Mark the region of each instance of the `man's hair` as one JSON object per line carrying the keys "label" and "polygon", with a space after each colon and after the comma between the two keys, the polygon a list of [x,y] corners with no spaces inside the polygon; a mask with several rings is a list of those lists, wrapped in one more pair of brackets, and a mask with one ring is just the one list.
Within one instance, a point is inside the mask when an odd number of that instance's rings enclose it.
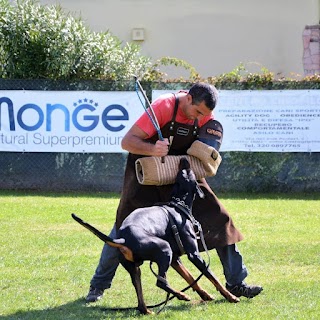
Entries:
{"label": "man's hair", "polygon": [[204,101],[206,106],[212,111],[215,107],[217,103],[218,97],[218,92],[216,88],[212,85],[205,83],[197,82],[199,83],[196,83],[190,88],[189,93],[191,95],[192,99],[192,104],[198,105],[202,102]]}

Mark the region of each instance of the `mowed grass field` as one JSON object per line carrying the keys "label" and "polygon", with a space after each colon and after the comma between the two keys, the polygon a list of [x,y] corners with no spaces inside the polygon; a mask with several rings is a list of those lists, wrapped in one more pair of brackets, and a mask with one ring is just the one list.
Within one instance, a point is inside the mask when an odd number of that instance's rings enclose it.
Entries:
{"label": "mowed grass field", "polygon": [[[111,289],[107,290],[103,299],[97,303],[86,306],[84,299],[89,287],[89,282],[97,265],[103,243],[87,230],[75,222],[71,217],[72,211],[105,233],[110,231],[115,219],[115,213],[119,200],[119,194],[48,193],[0,191],[0,319],[48,319],[52,320],[61,319],[137,319],[141,317],[135,310],[112,311],[107,308],[117,308],[136,307],[137,301],[129,276],[123,268],[119,266]],[[229,304],[204,277],[200,281],[201,285],[216,297],[214,302],[202,303],[197,295],[191,290],[186,291],[193,301],[187,303],[173,298],[159,314],[149,317],[162,319],[320,319],[320,194],[217,194],[229,211],[237,226],[245,236],[245,240],[238,244],[250,273],[247,282],[263,285],[264,291],[254,299],[242,298],[239,304]],[[142,265],[142,276],[145,298],[148,306],[165,300],[166,294],[155,286],[156,279],[149,269],[149,262]],[[210,251],[210,266],[224,283],[221,265],[214,250]],[[177,289],[183,289],[187,284],[171,269],[168,274],[169,283]],[[196,277],[200,273],[184,257],[185,264]],[[203,253],[204,260],[208,261],[208,257]]]}

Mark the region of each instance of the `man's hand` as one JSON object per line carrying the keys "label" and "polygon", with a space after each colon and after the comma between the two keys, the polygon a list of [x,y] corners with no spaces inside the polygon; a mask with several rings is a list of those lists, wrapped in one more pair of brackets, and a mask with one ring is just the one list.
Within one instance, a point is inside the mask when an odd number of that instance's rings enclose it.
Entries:
{"label": "man's hand", "polygon": [[153,156],[162,157],[167,155],[169,150],[169,142],[167,138],[166,137],[163,141],[159,140],[155,143],[154,147],[154,151],[152,153]]}
{"label": "man's hand", "polygon": [[122,140],[121,145],[123,149],[134,154],[138,154],[142,155],[162,157],[167,155],[169,147],[169,142],[166,137],[163,141],[159,140],[154,144],[146,141],[147,134],[143,131],[137,126],[133,125],[127,133]]}

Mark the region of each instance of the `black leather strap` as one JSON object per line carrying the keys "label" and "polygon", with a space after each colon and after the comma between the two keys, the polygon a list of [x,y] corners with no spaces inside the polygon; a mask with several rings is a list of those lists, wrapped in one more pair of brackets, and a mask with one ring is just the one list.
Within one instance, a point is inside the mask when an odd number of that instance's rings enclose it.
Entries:
{"label": "black leather strap", "polygon": [[170,135],[172,135],[171,133],[173,133],[174,126],[175,122],[175,120],[177,113],[179,103],[179,99],[177,95],[175,93],[174,95],[175,99],[175,103],[174,112],[172,117],[170,126],[169,130],[170,130]]}
{"label": "black leather strap", "polygon": [[[175,121],[179,104],[179,98],[174,92],[173,94],[175,98],[175,105],[173,115],[171,121],[169,131],[170,129],[170,136],[171,136],[175,135],[173,133]],[[194,123],[193,134],[195,136],[199,135],[198,134],[198,119],[195,119]]]}
{"label": "black leather strap", "polygon": [[174,237],[179,248],[181,254],[182,256],[185,252],[179,233],[178,229],[176,225],[175,221],[171,215],[171,213],[163,206],[160,207],[167,213],[171,227],[171,229],[174,235]]}

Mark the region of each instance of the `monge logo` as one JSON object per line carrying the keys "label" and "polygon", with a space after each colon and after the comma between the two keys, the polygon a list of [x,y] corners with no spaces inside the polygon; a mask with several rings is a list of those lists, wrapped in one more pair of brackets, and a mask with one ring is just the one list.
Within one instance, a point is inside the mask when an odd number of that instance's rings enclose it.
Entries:
{"label": "monge logo", "polygon": [[[96,152],[104,152],[107,147],[114,146],[113,151],[121,145],[121,141],[124,133],[123,129],[128,125],[129,115],[127,109],[120,104],[112,104],[101,106],[95,99],[79,98],[77,93],[73,92],[67,93],[59,93],[51,92],[45,93],[41,92],[24,94],[19,92],[12,92],[12,100],[6,96],[0,97],[0,145],[3,150],[51,151],[79,151],[83,152],[89,150]],[[99,93],[96,98],[107,100],[109,95]],[[63,99],[64,103],[51,103],[46,101],[58,100],[56,99]],[[120,93],[115,96],[120,99],[124,96]],[[30,99],[37,99],[35,103],[30,103]],[[128,100],[120,100],[126,104]],[[92,93],[93,98],[96,93]]]}
{"label": "monge logo", "polygon": [[[14,107],[13,103],[9,97],[0,97],[0,130],[2,130],[2,124],[7,123],[10,131],[15,131],[18,125],[22,129],[29,132],[41,129],[50,132],[53,130],[52,125],[52,119],[56,116],[59,120],[63,119],[64,123],[64,131],[69,133],[72,124],[78,131],[87,132],[94,130],[98,126],[99,122],[108,130],[112,132],[117,132],[122,130],[125,126],[121,123],[117,125],[113,120],[124,121],[130,119],[127,111],[122,105],[116,104],[111,104],[103,109],[101,115],[95,114],[97,111],[98,104],[91,100],[86,99],[88,98],[80,99],[74,103],[74,109],[70,111],[64,104],[53,104],[47,103],[45,109],[44,109],[33,103],[27,103],[18,108],[17,113]],[[32,124],[30,120],[26,121],[24,115],[33,110]],[[7,119],[3,119],[3,106],[7,106]]]}

